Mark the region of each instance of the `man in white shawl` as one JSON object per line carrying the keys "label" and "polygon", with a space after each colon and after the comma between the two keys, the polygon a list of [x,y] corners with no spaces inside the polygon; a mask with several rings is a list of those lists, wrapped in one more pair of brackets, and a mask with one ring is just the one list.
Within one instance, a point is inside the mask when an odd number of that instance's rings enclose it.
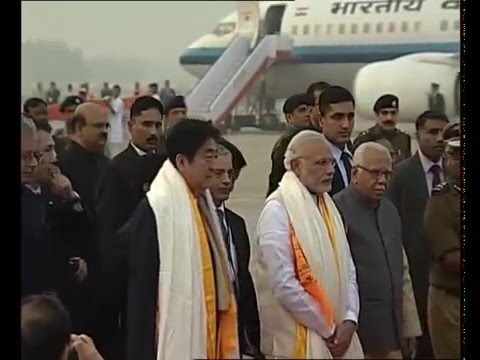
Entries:
{"label": "man in white shawl", "polygon": [[285,166],[287,170],[280,183],[279,188],[268,197],[257,226],[257,238],[252,253],[251,270],[257,292],[261,327],[261,351],[267,358],[326,359],[336,358],[359,359],[364,357],[356,331],[359,309],[359,300],[355,269],[349,249],[342,220],[328,193],[331,188],[335,161],[322,134],[311,130],[304,130],[294,136],[288,146],[285,156]]}
{"label": "man in white shawl", "polygon": [[226,250],[210,193],[206,191],[212,179],[212,163],[216,155],[216,139],[219,135],[217,130],[207,123],[197,120],[186,119],[171,128],[166,142],[168,158],[152,183],[146,199],[142,201],[124,230],[129,238],[129,261],[127,323],[127,359],[132,360],[162,360],[221,359],[238,358],[237,312],[232,283],[228,270]]}

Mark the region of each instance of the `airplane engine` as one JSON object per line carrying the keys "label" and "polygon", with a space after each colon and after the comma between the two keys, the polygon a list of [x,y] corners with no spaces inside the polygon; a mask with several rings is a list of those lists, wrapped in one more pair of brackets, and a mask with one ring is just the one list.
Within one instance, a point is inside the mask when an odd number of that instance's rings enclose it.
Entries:
{"label": "airplane engine", "polygon": [[374,117],[373,108],[375,101],[383,94],[390,93],[399,97],[399,122],[414,122],[418,115],[428,109],[428,96],[432,82],[440,85],[439,92],[444,96],[446,112],[449,117],[454,119],[459,117],[460,99],[460,80],[458,67],[443,63],[435,63],[424,61],[414,55],[410,55],[390,61],[377,62],[365,66],[357,73],[354,83],[354,92],[356,100],[356,115],[361,118],[370,119]]}

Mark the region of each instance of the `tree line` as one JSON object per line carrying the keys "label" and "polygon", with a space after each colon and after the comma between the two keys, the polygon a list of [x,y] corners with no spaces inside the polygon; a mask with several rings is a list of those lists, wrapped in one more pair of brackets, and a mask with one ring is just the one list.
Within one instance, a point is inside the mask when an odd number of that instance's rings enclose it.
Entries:
{"label": "tree line", "polygon": [[120,60],[108,58],[85,59],[83,52],[79,49],[70,48],[67,43],[59,41],[27,41],[22,44],[22,57],[21,62],[22,80],[22,84],[26,86],[36,82],[43,82],[45,88],[50,81],[55,81],[59,86],[63,87],[68,83],[78,83],[92,81],[132,82],[149,78],[151,65],[149,62],[137,59],[124,59]]}

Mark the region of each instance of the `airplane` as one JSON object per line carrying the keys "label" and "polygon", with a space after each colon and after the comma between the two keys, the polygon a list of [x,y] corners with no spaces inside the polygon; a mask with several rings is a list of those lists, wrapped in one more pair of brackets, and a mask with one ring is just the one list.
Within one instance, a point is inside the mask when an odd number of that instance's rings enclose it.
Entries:
{"label": "airplane", "polygon": [[447,116],[458,117],[460,105],[460,74],[459,70],[460,34],[460,0],[298,0],[294,1],[236,1],[236,10],[222,19],[212,32],[204,35],[190,45],[178,59],[185,71],[201,80],[239,34],[249,40],[251,53],[266,35],[279,34],[291,38],[293,45],[291,51],[294,61],[274,64],[264,74],[266,95],[274,99],[283,99],[295,93],[304,92],[311,82],[322,81],[345,87],[353,92],[356,98],[357,115],[366,118],[373,117],[373,104],[378,97],[386,93],[396,94],[400,99],[400,121],[411,122],[428,107],[428,96],[432,83],[440,84],[440,91],[444,96]]}

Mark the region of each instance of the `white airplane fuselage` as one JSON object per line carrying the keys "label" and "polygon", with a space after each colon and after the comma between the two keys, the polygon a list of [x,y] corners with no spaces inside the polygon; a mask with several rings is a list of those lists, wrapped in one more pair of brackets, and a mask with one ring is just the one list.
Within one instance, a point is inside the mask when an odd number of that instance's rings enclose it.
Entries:
{"label": "white airplane fuselage", "polygon": [[[313,82],[323,81],[355,90],[355,80],[360,70],[368,64],[395,60],[406,55],[423,53],[458,54],[460,49],[460,0],[297,0],[290,2],[275,1],[255,2],[237,2],[237,11],[226,16],[212,33],[204,35],[187,48],[180,58],[181,66],[192,75],[200,79],[222,54],[237,33],[250,37],[253,49],[262,36],[269,33],[280,33],[292,38],[294,63],[273,65],[265,75],[267,95],[278,100],[303,91]],[[423,98],[432,82],[439,83],[446,98],[456,94],[457,89],[450,79],[443,79],[435,69],[429,74],[423,73],[415,76],[413,82],[400,84],[396,79],[392,84],[379,86],[378,92],[403,93],[409,86],[420,88]],[[394,73],[416,69],[410,65],[401,67],[391,67],[393,73],[383,72],[368,76],[373,88],[380,78],[384,81],[391,77],[397,79]],[[418,105],[409,104],[413,113],[424,106],[425,101]],[[371,112],[370,103],[376,99],[368,99],[365,110]],[[449,104],[449,112],[455,113],[453,99]],[[459,69],[451,68],[456,74]],[[374,88],[370,93],[376,95]]]}

